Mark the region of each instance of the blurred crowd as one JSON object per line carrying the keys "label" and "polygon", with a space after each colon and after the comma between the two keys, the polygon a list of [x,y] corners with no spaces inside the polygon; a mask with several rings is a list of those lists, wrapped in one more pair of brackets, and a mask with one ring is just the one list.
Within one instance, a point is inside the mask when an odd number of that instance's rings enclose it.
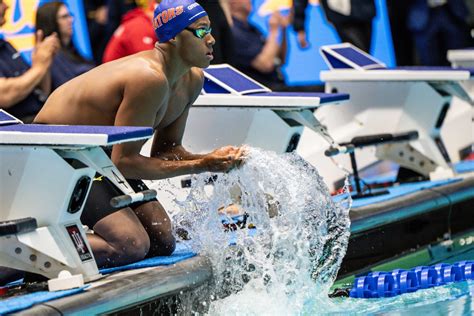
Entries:
{"label": "blurred crowd", "polygon": [[[74,15],[62,1],[51,1],[39,7],[36,14],[36,40],[30,67],[6,40],[0,38],[0,108],[4,109],[26,122],[31,122],[49,94],[66,81],[87,71],[96,65],[153,48],[157,39],[152,26],[153,8],[160,0],[84,0],[88,29],[94,60],[88,60],[79,53],[72,41]],[[287,45],[287,28],[291,27],[295,30],[298,44],[303,49],[309,46],[314,39],[308,38],[308,0],[294,0],[292,10],[286,16],[277,11],[267,17],[267,30],[265,34],[248,19],[253,9],[253,0],[197,0],[208,13],[212,24],[212,34],[216,39],[213,63],[229,63],[274,90],[286,90],[286,85],[280,69],[286,63]],[[474,46],[473,36],[474,22],[474,0],[386,0],[397,64],[405,66],[412,65],[440,66],[449,64],[445,56],[449,49],[457,49]],[[373,19],[379,14],[374,0],[321,0],[320,4],[327,20],[334,28],[342,41],[351,43],[365,51],[371,52]],[[5,13],[8,8],[4,0],[0,0],[0,28],[5,22]]]}

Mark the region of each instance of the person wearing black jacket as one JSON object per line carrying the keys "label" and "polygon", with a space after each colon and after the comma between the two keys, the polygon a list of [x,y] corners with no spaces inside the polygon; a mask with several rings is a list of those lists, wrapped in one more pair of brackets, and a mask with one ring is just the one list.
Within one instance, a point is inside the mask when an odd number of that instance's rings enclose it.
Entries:
{"label": "person wearing black jacket", "polygon": [[218,0],[198,0],[197,2],[201,5],[208,14],[212,23],[212,36],[216,39],[216,43],[213,48],[214,48],[213,54],[214,54],[213,64],[229,63],[233,63],[234,57],[234,44],[232,36],[232,32],[230,23],[232,23],[225,9],[222,5],[223,2]]}
{"label": "person wearing black jacket", "polygon": [[413,35],[419,60],[422,65],[431,66],[445,66],[449,65],[447,58],[447,51],[451,49],[461,49],[473,45],[473,39],[470,34],[470,29],[468,24],[469,12],[468,8],[464,0],[411,0],[407,21],[409,29]]}
{"label": "person wearing black jacket", "polygon": [[[367,52],[370,51],[372,35],[372,21],[376,14],[376,9],[374,0],[321,0],[320,2],[327,19],[335,28],[342,42],[349,42]],[[308,0],[294,0],[293,5],[294,15],[293,26],[298,35],[298,43],[303,48],[307,46],[306,37],[305,24],[306,16],[305,11],[308,4]]]}

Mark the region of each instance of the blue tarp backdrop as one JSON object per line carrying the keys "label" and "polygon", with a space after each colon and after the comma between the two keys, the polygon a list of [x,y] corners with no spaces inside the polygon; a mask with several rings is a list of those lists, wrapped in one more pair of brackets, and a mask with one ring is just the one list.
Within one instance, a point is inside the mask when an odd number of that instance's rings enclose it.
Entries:
{"label": "blue tarp backdrop", "polygon": [[[319,46],[338,43],[340,40],[334,28],[326,21],[322,10],[319,5],[310,5],[307,11],[307,24],[306,28],[311,48],[302,51],[297,45],[295,32],[291,29],[288,34],[288,41],[289,53],[287,57],[287,63],[284,69],[287,84],[294,85],[320,84],[319,71],[328,69],[319,53]],[[374,20],[373,25],[372,48],[371,54],[385,63],[388,67],[395,66],[395,61],[391,34],[386,4],[386,0],[375,0],[377,8],[377,16]],[[254,12],[250,18],[265,34],[268,16],[261,16],[259,8],[262,6],[285,8],[285,4],[290,1],[278,0],[254,0]],[[289,13],[287,8],[285,13]]]}

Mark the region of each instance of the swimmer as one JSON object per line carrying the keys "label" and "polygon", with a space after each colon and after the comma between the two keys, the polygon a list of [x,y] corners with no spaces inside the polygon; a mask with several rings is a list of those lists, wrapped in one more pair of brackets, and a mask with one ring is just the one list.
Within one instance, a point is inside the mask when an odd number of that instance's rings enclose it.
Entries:
{"label": "swimmer", "polygon": [[[50,124],[136,126],[149,126],[155,130],[150,158],[139,154],[144,141],[114,145],[110,155],[112,160],[136,191],[148,189],[140,179],[163,179],[188,174],[207,172],[228,172],[242,161],[243,148],[229,146],[217,149],[210,153],[200,155],[187,152],[181,144],[190,107],[199,95],[203,85],[204,78],[202,68],[208,67],[213,57],[213,47],[215,40],[211,34],[211,23],[204,9],[192,0],[164,0],[155,8],[153,23],[158,41],[153,49],[104,64],[64,84],[53,93],[35,119],[35,123]],[[169,217],[158,201],[137,203],[120,210],[111,209],[109,202],[111,197],[123,194],[105,178],[98,178],[94,182],[81,218],[82,222],[93,229],[94,234],[87,234],[99,267],[122,265],[140,260],[147,256],[170,255],[176,246]]]}

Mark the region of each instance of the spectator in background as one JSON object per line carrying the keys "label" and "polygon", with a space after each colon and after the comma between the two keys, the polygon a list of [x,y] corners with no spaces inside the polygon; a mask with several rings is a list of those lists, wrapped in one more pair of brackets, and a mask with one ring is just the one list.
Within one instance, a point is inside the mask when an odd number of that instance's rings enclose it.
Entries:
{"label": "spectator in background", "polygon": [[135,0],[108,0],[107,5],[108,13],[106,31],[106,39],[107,43],[110,38],[111,38],[113,34],[120,24],[124,15],[129,11],[136,8]]}
{"label": "spectator in background", "polygon": [[102,57],[107,43],[109,39],[106,35],[108,15],[107,0],[85,0],[84,5],[86,14],[87,24],[90,41],[91,46],[95,64],[100,64],[102,61]]}
{"label": "spectator in background", "polygon": [[[0,38],[0,109],[3,109],[20,119],[26,123],[30,123],[42,107],[44,102],[49,94],[51,89],[50,68],[53,58],[59,48],[60,44],[56,33],[48,35],[46,38],[41,30],[36,32],[36,43],[32,53],[32,63],[31,67],[24,61],[20,54],[7,42]],[[2,0],[0,0],[0,27],[5,24],[5,13],[8,7]]]}
{"label": "spectator in background", "polygon": [[469,15],[467,20],[470,30],[472,39],[473,37],[474,39],[474,1],[470,0],[465,0],[465,2],[467,6],[469,11]]}
{"label": "spectator in background", "polygon": [[449,65],[447,58],[447,51],[451,49],[458,49],[465,48],[472,45],[472,39],[470,35],[470,30],[467,21],[469,14],[468,9],[464,0],[411,0],[408,18],[408,27],[413,33],[417,53],[421,64],[428,66],[436,66]]}
{"label": "spectator in background", "polygon": [[235,48],[233,65],[237,68],[251,77],[274,90],[280,90],[285,89],[284,81],[279,67],[285,62],[286,54],[286,28],[288,24],[288,19],[284,17],[277,11],[270,16],[268,34],[266,38],[258,29],[249,23],[248,19],[252,9],[251,0],[229,0],[233,22],[232,30]]}
{"label": "spectator in background", "polygon": [[233,23],[229,4],[229,0],[198,0],[199,3],[209,15],[209,17],[212,22],[212,36],[216,39],[216,43],[213,48],[213,52],[214,58],[211,64],[231,63],[233,62],[234,54],[234,44],[231,27]]}
{"label": "spectator in background", "polygon": [[[376,9],[374,0],[321,0],[320,2],[327,19],[335,28],[342,42],[348,42],[367,52],[370,52],[372,33],[372,21],[376,14]],[[294,16],[293,26],[296,32],[299,45],[303,48],[308,46],[305,28],[305,10],[308,4],[308,0],[294,0],[293,4]]]}
{"label": "spectator in background", "polygon": [[36,29],[42,31],[46,37],[54,33],[58,34],[60,42],[60,49],[54,58],[51,67],[51,85],[53,90],[73,78],[93,68],[93,64],[85,59],[79,54],[72,41],[73,29],[73,17],[64,3],[60,1],[56,1],[46,3],[38,8],[36,16]]}
{"label": "spectator in background", "polygon": [[[115,31],[106,47],[103,58],[103,62],[107,62],[133,54],[142,51],[152,49],[157,39],[153,29],[151,21],[153,14],[154,4],[161,2],[157,0],[135,0],[136,8],[129,10],[122,18],[121,24]],[[209,15],[212,22],[212,34],[216,39],[216,44],[213,52],[214,58],[212,64],[231,63],[234,51],[232,33],[228,22],[232,20],[228,4],[228,0],[200,0],[199,3]]]}
{"label": "spectator in background", "polygon": [[154,45],[157,40],[152,24],[153,12],[155,1],[151,0],[142,0],[137,2],[137,7],[129,11],[123,16],[121,24],[115,31],[112,37],[106,47],[103,58],[103,62],[107,62],[143,51],[153,49]]}
{"label": "spectator in background", "polygon": [[410,3],[414,0],[387,0],[387,8],[390,21],[390,27],[397,66],[410,66],[415,64],[415,50],[413,40],[406,35],[411,33],[408,27],[407,20]]}

